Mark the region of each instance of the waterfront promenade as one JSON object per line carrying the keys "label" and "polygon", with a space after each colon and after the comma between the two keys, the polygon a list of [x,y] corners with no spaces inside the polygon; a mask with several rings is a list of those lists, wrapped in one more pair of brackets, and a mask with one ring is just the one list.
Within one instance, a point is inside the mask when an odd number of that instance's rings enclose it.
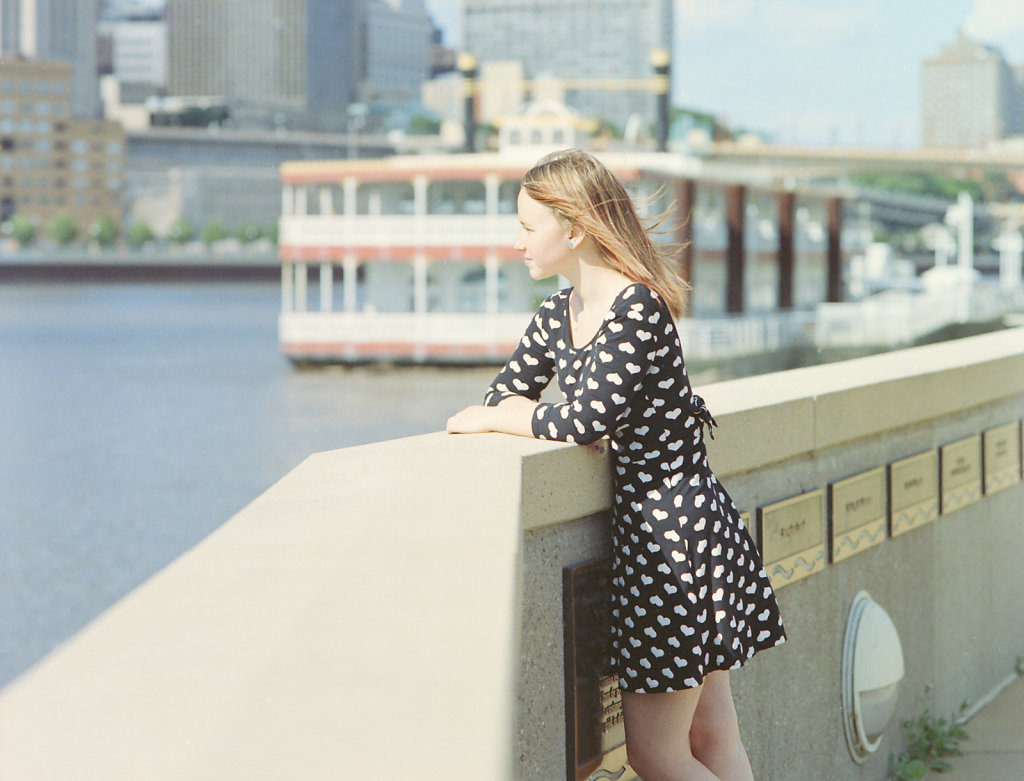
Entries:
{"label": "waterfront promenade", "polygon": [[[567,744],[563,579],[565,570],[608,555],[609,460],[587,448],[500,435],[452,436],[433,434],[314,454],[202,542],[0,692],[0,776],[7,780],[146,778],[154,779],[483,778],[548,781],[566,776]],[[883,781],[889,754],[902,748],[901,722],[920,716],[924,691],[930,713],[951,713],[961,702],[982,703],[1005,683],[1024,647],[1019,611],[1024,595],[1018,560],[1024,498],[1019,445],[1024,406],[1024,342],[1020,329],[843,362],[699,387],[719,422],[710,458],[741,508],[753,513],[759,545],[781,563],[786,535],[763,523],[765,511],[796,498],[813,511],[796,522],[817,566],[798,578],[772,565],[790,641],[734,676],[740,721],[758,779]],[[875,752],[856,764],[844,736],[842,651],[851,604],[864,591],[890,615],[903,649],[899,695]],[[825,516],[826,490],[907,462],[932,464],[904,487],[932,483],[923,504],[941,503],[941,509],[901,516],[897,533],[884,533],[837,561]],[[1010,688],[977,714],[967,762],[987,760],[1000,744],[984,739],[983,721],[1018,691]]]}

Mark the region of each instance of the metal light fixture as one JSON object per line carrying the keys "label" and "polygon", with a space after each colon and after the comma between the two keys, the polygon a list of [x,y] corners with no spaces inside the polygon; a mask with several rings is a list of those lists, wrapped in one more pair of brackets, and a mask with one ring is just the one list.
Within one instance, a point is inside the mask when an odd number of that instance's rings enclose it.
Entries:
{"label": "metal light fixture", "polygon": [[904,662],[901,643],[895,626],[886,611],[873,601],[867,591],[860,591],[855,595],[850,611],[845,636],[842,665],[842,685],[844,730],[851,755],[855,762],[862,763],[879,747],[882,737],[896,710],[900,683],[904,675]]}

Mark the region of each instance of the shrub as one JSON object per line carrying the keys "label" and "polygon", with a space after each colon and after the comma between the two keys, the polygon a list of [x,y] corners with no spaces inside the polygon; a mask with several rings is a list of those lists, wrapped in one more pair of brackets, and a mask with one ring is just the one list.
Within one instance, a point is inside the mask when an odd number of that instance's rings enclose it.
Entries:
{"label": "shrub", "polygon": [[118,226],[110,216],[104,216],[97,221],[90,224],[87,231],[90,238],[96,241],[102,246],[110,246],[116,241],[118,233]]}
{"label": "shrub", "polygon": [[149,224],[144,221],[139,221],[132,224],[129,229],[126,238],[129,244],[133,247],[138,248],[150,242],[155,238],[155,234]]}
{"label": "shrub", "polygon": [[260,226],[254,223],[245,223],[236,231],[236,238],[243,243],[249,243],[257,240],[263,237],[264,233]]}
{"label": "shrub", "polygon": [[72,243],[78,235],[78,228],[72,216],[66,213],[58,213],[51,221],[48,227],[49,234],[60,246],[66,246]]}
{"label": "shrub", "polygon": [[17,215],[13,215],[10,219],[3,224],[3,233],[12,237],[22,246],[27,246],[32,244],[37,236],[37,231],[35,226],[31,221],[24,217]]}
{"label": "shrub", "polygon": [[230,237],[230,234],[221,222],[215,219],[210,219],[204,226],[202,232],[202,239],[205,244],[210,245]]}
{"label": "shrub", "polygon": [[176,244],[185,243],[192,240],[195,236],[195,229],[191,222],[185,217],[179,217],[171,223],[167,233],[167,238],[171,243]]}

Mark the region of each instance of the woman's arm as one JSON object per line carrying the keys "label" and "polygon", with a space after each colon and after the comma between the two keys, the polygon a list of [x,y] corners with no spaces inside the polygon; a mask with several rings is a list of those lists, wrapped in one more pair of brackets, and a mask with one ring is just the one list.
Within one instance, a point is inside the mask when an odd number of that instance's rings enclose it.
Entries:
{"label": "woman's arm", "polygon": [[498,432],[530,437],[534,436],[532,429],[532,418],[538,403],[521,396],[508,396],[495,406],[476,405],[465,408],[448,419],[446,429],[448,433],[469,433]]}

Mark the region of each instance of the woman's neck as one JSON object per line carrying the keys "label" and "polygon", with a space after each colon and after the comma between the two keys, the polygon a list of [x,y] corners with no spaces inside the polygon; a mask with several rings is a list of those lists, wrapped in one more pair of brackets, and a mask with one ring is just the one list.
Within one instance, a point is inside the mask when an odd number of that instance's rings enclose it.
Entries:
{"label": "woman's neck", "polygon": [[597,311],[603,314],[622,290],[634,281],[620,272],[612,268],[602,261],[581,257],[573,273],[566,275],[573,287],[573,308],[576,313]]}

